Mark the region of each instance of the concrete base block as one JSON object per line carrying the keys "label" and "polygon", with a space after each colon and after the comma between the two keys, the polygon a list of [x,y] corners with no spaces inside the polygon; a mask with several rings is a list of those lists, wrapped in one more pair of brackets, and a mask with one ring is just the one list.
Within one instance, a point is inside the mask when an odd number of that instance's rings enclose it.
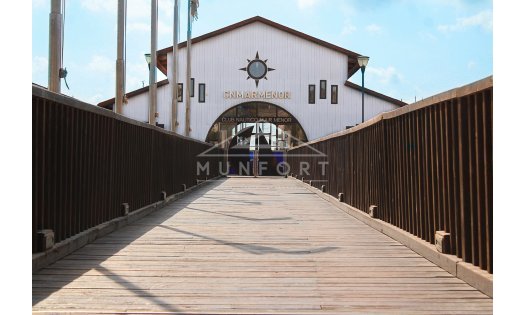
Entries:
{"label": "concrete base block", "polygon": [[121,206],[121,215],[123,216],[127,216],[129,213],[129,204],[127,203],[122,203]]}
{"label": "concrete base block", "polygon": [[451,234],[444,231],[436,231],[435,234],[435,244],[437,251],[446,254],[450,254],[451,252]]}
{"label": "concrete base block", "polygon": [[54,231],[49,229],[45,229],[43,230],[39,230],[37,233],[38,242],[37,247],[39,250],[44,251],[49,249],[53,247],[55,243],[54,238]]}
{"label": "concrete base block", "polygon": [[372,218],[378,218],[379,216],[378,211],[378,207],[375,205],[371,205],[369,208],[369,216]]}

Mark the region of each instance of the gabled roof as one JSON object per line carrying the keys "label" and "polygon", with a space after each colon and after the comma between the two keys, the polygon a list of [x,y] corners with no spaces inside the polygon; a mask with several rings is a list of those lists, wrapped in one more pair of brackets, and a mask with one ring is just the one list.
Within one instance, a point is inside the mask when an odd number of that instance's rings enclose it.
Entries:
{"label": "gabled roof", "polygon": [[[357,58],[360,54],[354,52],[341,47],[322,40],[299,31],[293,29],[259,16],[253,17],[228,26],[192,39],[192,44],[194,44],[205,40],[228,32],[256,22],[259,22],[283,31],[309,41],[344,54],[348,56],[348,77],[350,77],[360,68],[357,62]],[[162,49],[157,52],[157,67],[167,76],[167,54],[173,52],[173,46],[171,46],[166,48]],[[187,41],[178,44],[178,48],[182,48],[187,46]]]}
{"label": "gabled roof", "polygon": [[[259,16],[256,16],[231,25],[200,36],[192,39],[192,44],[194,44],[256,22],[260,22],[293,35],[341,53],[348,56],[348,77],[350,78],[359,68],[357,58],[360,54],[322,40]],[[167,55],[173,51],[173,46],[172,46],[157,51],[157,67],[167,76]],[[407,105],[406,103],[369,89],[365,88],[365,93],[379,98],[399,106]],[[125,97],[132,97],[139,94],[147,92],[149,87],[146,86],[137,90],[127,93]],[[108,109],[112,108],[115,99],[113,98],[97,104],[100,106]],[[355,84],[346,80],[345,85],[351,88],[361,90],[361,86]],[[157,83],[158,87],[168,84],[168,80],[166,79]],[[186,47],[187,42],[185,41],[178,44],[178,48]]]}
{"label": "gabled roof", "polygon": [[[404,102],[400,100],[399,100],[369,89],[368,88],[364,88],[364,93],[379,98],[396,105],[401,107],[406,105],[408,104]],[[361,86],[352,82],[348,81],[345,81],[345,86],[361,91]]]}

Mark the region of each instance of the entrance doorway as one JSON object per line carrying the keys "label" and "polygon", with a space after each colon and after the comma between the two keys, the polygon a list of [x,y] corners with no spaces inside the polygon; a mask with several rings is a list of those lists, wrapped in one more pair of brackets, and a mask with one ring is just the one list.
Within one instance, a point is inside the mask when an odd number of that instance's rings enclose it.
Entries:
{"label": "entrance doorway", "polygon": [[229,174],[233,175],[264,176],[273,176],[283,174],[284,151],[301,143],[308,141],[303,129],[295,117],[279,106],[264,102],[250,102],[237,105],[224,112],[215,122],[209,131],[206,141],[218,145],[228,151],[228,158]]}

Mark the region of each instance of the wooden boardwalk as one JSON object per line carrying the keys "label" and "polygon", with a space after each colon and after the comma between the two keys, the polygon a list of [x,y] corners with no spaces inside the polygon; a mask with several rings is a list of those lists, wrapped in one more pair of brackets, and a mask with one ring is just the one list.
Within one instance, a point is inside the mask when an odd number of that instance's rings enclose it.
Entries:
{"label": "wooden boardwalk", "polygon": [[102,238],[33,275],[33,313],[75,312],[94,313],[128,312],[133,313],[161,312],[176,313],[309,314],[313,313],[342,314],[356,313],[389,314],[492,314],[492,300],[397,242],[341,211],[303,187],[296,180],[280,178],[229,178],[208,185],[135,223]]}

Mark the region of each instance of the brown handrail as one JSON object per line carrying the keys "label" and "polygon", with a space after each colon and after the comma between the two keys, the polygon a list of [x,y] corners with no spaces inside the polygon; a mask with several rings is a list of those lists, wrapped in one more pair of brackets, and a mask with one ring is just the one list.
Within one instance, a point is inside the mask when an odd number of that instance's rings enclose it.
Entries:
{"label": "brown handrail", "polygon": [[[378,116],[356,127],[302,145],[287,151],[287,159],[292,173],[320,188],[324,185],[328,193],[336,198],[341,192],[345,203],[366,212],[372,204],[378,206],[379,218],[434,244],[436,230],[451,233],[451,253],[492,273],[492,223],[492,108],[493,78],[489,77],[474,83],[442,93],[424,100]],[[309,175],[301,171],[301,162],[309,164]],[[312,155],[313,149],[323,152],[326,156]]]}
{"label": "brown handrail", "polygon": [[[32,114],[33,144],[33,232],[33,253],[38,252],[37,230],[53,230],[57,242],[122,215],[121,204],[128,203],[130,212],[159,201],[163,190],[167,196],[183,191],[183,183],[187,188],[195,185],[198,180],[206,180],[219,175],[219,149],[215,149],[209,157],[197,157],[200,153],[210,148],[209,144],[172,133],[151,125],[139,122],[66,96],[50,92],[37,86],[33,86]],[[197,176],[197,160],[204,164],[210,162],[210,173]]]}

